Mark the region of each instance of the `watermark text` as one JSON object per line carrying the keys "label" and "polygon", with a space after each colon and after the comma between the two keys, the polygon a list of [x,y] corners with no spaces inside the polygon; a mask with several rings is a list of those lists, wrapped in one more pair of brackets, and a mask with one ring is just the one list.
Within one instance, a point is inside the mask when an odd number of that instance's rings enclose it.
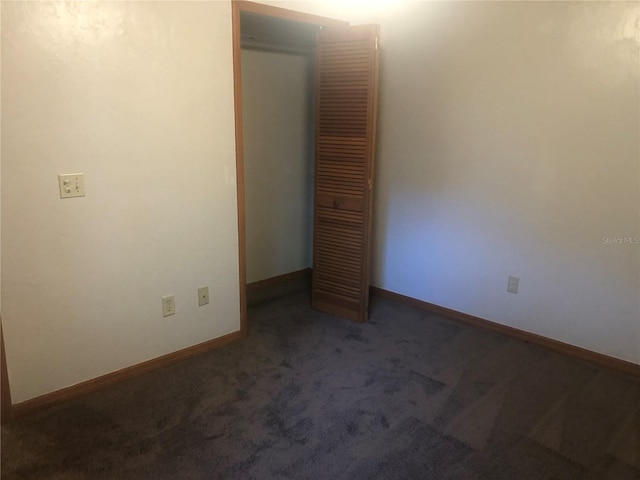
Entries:
{"label": "watermark text", "polygon": [[602,244],[607,245],[640,245],[640,237],[638,236],[616,237],[618,236],[602,236]]}

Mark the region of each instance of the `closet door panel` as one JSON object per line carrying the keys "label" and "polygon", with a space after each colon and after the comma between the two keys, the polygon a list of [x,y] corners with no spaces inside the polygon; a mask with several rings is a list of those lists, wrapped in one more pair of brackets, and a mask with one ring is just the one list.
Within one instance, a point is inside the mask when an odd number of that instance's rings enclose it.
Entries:
{"label": "closet door panel", "polygon": [[367,25],[323,30],[319,33],[317,57],[317,96],[316,149],[314,221],[314,254],[312,300],[313,308],[356,321],[364,321],[368,318],[371,209],[377,99],[378,53],[377,49],[378,25]]}

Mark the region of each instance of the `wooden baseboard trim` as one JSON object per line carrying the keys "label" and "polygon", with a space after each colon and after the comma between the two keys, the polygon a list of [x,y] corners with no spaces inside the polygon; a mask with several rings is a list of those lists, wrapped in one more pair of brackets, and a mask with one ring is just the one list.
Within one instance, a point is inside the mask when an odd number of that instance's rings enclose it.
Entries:
{"label": "wooden baseboard trim", "polygon": [[110,373],[19,403],[12,406],[12,414],[14,418],[24,416],[35,412],[43,408],[75,398],[159,369],[175,364],[187,359],[230,344],[243,338],[242,332],[238,331],[189,347]]}
{"label": "wooden baseboard trim", "polygon": [[640,381],[640,365],[612,357],[556,340],[478,317],[393,292],[378,287],[370,286],[370,293],[375,296],[387,299],[421,310],[436,314],[446,318],[496,332],[534,344],[545,347],[551,350],[589,362],[595,364],[613,369],[636,378]]}
{"label": "wooden baseboard trim", "polygon": [[247,291],[251,292],[265,288],[271,287],[291,281],[306,278],[310,278],[311,274],[311,268],[307,268],[284,274],[247,284]]}
{"label": "wooden baseboard trim", "polygon": [[303,269],[250,283],[246,285],[246,299],[247,305],[253,306],[265,301],[272,300],[291,293],[305,289],[311,284],[311,268]]}

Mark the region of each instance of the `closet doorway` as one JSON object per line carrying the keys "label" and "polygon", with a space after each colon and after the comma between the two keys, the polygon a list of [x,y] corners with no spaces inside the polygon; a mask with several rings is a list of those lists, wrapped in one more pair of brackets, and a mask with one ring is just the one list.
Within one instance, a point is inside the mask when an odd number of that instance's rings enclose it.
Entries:
{"label": "closet doorway", "polygon": [[314,308],[357,321],[366,321],[368,308],[371,203],[377,86],[377,25],[351,27],[345,22],[244,1],[233,1],[233,25],[234,86],[237,170],[241,328],[246,335],[247,284],[265,284],[307,272],[313,266],[312,303]]}

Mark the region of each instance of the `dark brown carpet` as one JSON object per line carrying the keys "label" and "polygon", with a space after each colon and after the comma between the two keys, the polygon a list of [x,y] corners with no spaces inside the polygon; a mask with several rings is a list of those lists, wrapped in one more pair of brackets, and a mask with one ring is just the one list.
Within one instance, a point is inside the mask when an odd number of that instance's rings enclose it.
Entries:
{"label": "dark brown carpet", "polygon": [[454,323],[387,301],[375,300],[368,324],[355,324],[309,310],[307,294],[297,293],[250,308],[250,334],[247,340],[16,421],[2,430],[2,479],[402,479],[615,480],[640,479],[640,384],[628,377],[493,333]]}

